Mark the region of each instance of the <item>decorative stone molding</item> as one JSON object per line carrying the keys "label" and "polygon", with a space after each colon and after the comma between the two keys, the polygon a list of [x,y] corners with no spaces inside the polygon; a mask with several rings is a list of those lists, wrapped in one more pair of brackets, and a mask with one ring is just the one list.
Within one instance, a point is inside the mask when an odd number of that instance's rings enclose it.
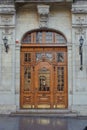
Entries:
{"label": "decorative stone molding", "polygon": [[14,2],[14,0],[0,0],[0,4],[13,4]]}
{"label": "decorative stone molding", "polygon": [[0,5],[0,14],[14,14],[15,13],[15,9],[14,5]]}
{"label": "decorative stone molding", "polygon": [[37,6],[39,17],[39,26],[42,27],[47,27],[48,25],[49,11],[50,6],[48,5],[39,5]]}
{"label": "decorative stone molding", "polygon": [[4,23],[8,23],[12,21],[12,17],[8,15],[4,16],[1,16],[1,22]]}
{"label": "decorative stone molding", "polygon": [[1,25],[6,25],[4,26],[8,25],[12,25],[15,24],[14,17],[13,15],[9,15],[5,14],[7,15],[1,15],[0,18],[1,19],[0,22]]}
{"label": "decorative stone molding", "polygon": [[85,29],[86,31],[87,25],[87,4],[86,6],[83,2],[83,4],[79,2],[78,4],[73,4],[72,7],[72,26],[74,31],[77,30],[79,31],[79,35],[83,35],[85,31],[85,33],[86,33]]}
{"label": "decorative stone molding", "polygon": [[73,3],[72,8],[72,13],[81,13],[79,14],[83,13],[87,13],[87,2],[85,6],[85,3],[84,5],[80,4],[74,5]]}
{"label": "decorative stone molding", "polygon": [[77,15],[73,15],[72,24],[81,25],[85,26],[86,25],[87,27],[87,16],[85,15],[79,14],[75,14]]}
{"label": "decorative stone molding", "polygon": [[75,8],[75,6],[72,10],[73,13],[87,13],[87,9],[85,8],[86,9],[82,8]]}

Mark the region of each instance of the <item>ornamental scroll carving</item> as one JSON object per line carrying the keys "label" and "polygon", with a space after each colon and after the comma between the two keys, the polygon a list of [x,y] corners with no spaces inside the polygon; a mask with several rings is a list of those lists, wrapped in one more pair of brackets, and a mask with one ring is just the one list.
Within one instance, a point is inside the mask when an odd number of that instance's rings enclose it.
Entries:
{"label": "ornamental scroll carving", "polygon": [[37,6],[39,17],[39,26],[42,27],[48,27],[48,23],[49,13],[49,5],[39,5]]}

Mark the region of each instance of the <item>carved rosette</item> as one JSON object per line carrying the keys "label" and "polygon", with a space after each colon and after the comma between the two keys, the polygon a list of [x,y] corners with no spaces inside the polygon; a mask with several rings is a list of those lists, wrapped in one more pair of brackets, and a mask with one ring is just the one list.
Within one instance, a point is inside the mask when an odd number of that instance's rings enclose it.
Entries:
{"label": "carved rosette", "polygon": [[51,6],[47,5],[39,5],[37,6],[39,17],[39,24],[40,28],[43,27],[48,27],[48,23],[49,13],[49,7]]}

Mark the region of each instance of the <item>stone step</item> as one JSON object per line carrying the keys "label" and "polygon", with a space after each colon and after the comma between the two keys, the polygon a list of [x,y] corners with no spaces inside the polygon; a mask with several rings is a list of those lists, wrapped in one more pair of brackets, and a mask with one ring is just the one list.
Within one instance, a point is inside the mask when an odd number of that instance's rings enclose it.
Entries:
{"label": "stone step", "polygon": [[37,109],[33,110],[32,109],[30,110],[19,110],[13,113],[12,112],[10,116],[38,116],[51,117],[55,116],[56,117],[76,117],[78,114],[75,112],[74,112],[67,110],[45,110],[47,109],[41,110],[35,110]]}

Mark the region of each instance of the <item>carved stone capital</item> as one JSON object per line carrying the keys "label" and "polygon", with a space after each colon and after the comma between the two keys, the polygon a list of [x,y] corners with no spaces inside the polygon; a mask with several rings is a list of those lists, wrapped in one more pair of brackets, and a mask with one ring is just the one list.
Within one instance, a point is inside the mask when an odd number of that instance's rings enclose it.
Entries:
{"label": "carved stone capital", "polygon": [[37,6],[39,17],[39,26],[42,27],[47,27],[48,25],[47,26],[49,15],[49,10],[50,6],[48,5],[39,5]]}

